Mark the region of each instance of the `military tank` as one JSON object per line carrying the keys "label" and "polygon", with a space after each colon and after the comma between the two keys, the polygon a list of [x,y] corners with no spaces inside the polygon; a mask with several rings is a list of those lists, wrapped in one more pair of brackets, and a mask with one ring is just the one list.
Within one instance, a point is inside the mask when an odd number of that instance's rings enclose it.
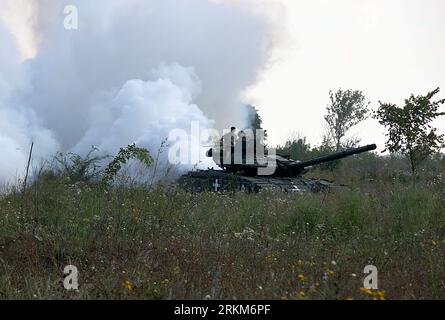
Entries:
{"label": "military tank", "polygon": [[[255,158],[254,163],[231,164],[219,165],[219,169],[213,169],[192,171],[180,177],[178,182],[181,187],[189,191],[196,192],[210,191],[221,192],[231,192],[235,191],[248,192],[259,192],[263,190],[271,190],[287,192],[300,193],[312,192],[314,193],[341,186],[331,181],[322,179],[304,178],[303,175],[313,166],[337,160],[376,149],[376,145],[372,144],[361,147],[352,148],[325,156],[315,158],[305,161],[292,160],[289,156],[277,154],[273,155],[265,155],[265,159],[259,161]],[[259,174],[261,170],[267,167],[270,163],[274,164],[273,172],[266,175]],[[212,156],[213,149],[210,149],[207,155]]]}

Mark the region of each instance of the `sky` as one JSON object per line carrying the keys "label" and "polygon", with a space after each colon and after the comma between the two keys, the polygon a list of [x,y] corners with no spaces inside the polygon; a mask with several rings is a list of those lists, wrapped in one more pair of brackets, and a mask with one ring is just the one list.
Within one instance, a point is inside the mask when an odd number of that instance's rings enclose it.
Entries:
{"label": "sky", "polygon": [[[306,136],[312,144],[320,143],[323,132],[323,116],[329,100],[329,90],[346,89],[362,90],[369,101],[373,110],[377,109],[379,105],[378,101],[400,104],[412,94],[424,94],[438,87],[442,89],[440,97],[445,97],[445,20],[443,16],[445,12],[445,2],[441,0],[316,0],[307,1],[279,0],[285,7],[287,31],[290,37],[285,44],[274,51],[273,63],[261,76],[259,82],[250,88],[245,95],[249,101],[259,106],[265,127],[269,130],[269,138],[272,143],[281,143],[290,135]],[[374,119],[370,119],[353,130],[349,134],[362,138],[362,143],[377,143],[380,151],[385,143],[384,130]],[[445,132],[445,118],[435,123],[441,132]]]}

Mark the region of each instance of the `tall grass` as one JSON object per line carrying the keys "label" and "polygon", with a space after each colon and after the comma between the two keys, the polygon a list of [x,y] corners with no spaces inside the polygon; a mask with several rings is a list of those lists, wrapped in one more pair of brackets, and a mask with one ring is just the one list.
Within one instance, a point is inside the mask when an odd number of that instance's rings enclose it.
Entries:
{"label": "tall grass", "polygon": [[[327,177],[350,183],[350,188],[326,194],[291,195],[265,192],[258,194],[244,194],[186,193],[176,188],[164,189],[160,187],[149,190],[139,186],[106,188],[101,184],[74,182],[62,176],[43,175],[30,186],[25,196],[16,190],[0,198],[0,298],[49,299],[118,299],[202,299],[206,298],[239,299],[368,299],[378,297],[363,290],[363,268],[370,263],[379,269],[379,298],[396,299],[416,299],[445,298],[445,184],[425,179],[415,185],[384,176],[368,178],[367,174],[346,173],[348,167],[342,167]],[[79,292],[68,292],[62,287],[63,267],[69,264],[77,266],[80,273]]]}

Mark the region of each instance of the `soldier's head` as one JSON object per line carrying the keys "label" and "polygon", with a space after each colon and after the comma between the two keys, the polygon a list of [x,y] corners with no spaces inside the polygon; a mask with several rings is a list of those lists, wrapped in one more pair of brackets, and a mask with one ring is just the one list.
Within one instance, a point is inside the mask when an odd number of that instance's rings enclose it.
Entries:
{"label": "soldier's head", "polygon": [[237,128],[232,126],[230,130],[231,130],[232,133],[234,133],[236,129]]}

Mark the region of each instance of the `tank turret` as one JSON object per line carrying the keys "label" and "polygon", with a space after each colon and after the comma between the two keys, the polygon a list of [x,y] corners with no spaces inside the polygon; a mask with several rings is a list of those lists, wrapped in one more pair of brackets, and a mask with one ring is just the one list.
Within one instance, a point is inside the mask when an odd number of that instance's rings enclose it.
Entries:
{"label": "tank turret", "polygon": [[[268,175],[282,177],[293,177],[302,175],[309,168],[313,166],[341,159],[354,155],[374,150],[377,148],[375,144],[371,144],[362,147],[352,148],[346,150],[333,153],[329,155],[319,157],[304,161],[299,161],[291,159],[287,156],[277,154],[275,155],[266,155],[262,161],[258,161],[256,157],[252,164],[247,164],[246,162],[239,164],[225,164],[220,166],[224,171],[249,176],[253,176],[260,175],[258,169],[267,167],[268,166],[275,166],[273,173]],[[207,156],[212,156],[213,152],[210,149]]]}

